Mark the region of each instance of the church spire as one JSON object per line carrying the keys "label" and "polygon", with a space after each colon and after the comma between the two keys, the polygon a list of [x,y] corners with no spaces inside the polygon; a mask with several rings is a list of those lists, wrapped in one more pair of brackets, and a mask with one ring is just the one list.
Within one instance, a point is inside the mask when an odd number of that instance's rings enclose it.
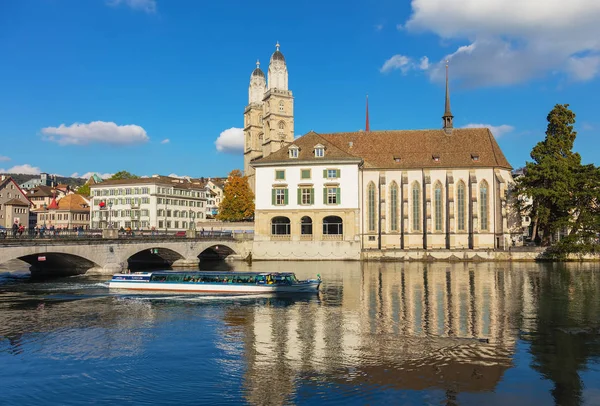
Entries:
{"label": "church spire", "polygon": [[445,70],[446,68],[446,84],[445,107],[445,111],[442,117],[443,121],[443,129],[453,129],[453,120],[454,116],[452,115],[450,105],[449,84],[448,65],[448,61],[446,61]]}
{"label": "church spire", "polygon": [[365,126],[366,132],[367,132],[371,131],[370,130],[369,113],[368,102],[368,95],[367,93],[366,100],[366,128]]}

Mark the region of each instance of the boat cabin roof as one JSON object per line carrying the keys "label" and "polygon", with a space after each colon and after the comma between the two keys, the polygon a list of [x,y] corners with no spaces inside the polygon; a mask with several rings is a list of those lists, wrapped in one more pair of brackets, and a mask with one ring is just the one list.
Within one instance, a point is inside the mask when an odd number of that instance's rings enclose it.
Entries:
{"label": "boat cabin roof", "polygon": [[269,275],[278,276],[290,276],[295,274],[292,272],[246,272],[224,271],[220,272],[214,271],[156,271],[154,272],[135,272],[131,274],[136,275],[161,275],[196,274],[209,276],[214,275],[242,275],[265,276]]}

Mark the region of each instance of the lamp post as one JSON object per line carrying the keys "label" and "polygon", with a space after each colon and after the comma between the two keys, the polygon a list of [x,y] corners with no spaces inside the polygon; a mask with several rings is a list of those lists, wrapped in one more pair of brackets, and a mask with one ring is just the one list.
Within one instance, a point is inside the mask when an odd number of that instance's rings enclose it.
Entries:
{"label": "lamp post", "polygon": [[47,204],[45,203],[43,204],[44,214],[44,221],[43,225],[45,229],[46,224],[47,210]]}
{"label": "lamp post", "polygon": [[108,203],[109,217],[109,223],[108,228],[112,228],[112,209],[113,203],[111,199]]}

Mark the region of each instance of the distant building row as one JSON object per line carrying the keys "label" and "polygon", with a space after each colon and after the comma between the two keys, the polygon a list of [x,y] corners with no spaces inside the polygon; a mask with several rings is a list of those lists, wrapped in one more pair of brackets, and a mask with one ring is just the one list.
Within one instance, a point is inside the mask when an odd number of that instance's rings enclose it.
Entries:
{"label": "distant building row", "polygon": [[185,179],[161,176],[123,180],[115,180],[103,181],[96,177],[89,180],[91,197],[86,197],[73,193],[66,185],[40,184],[37,180],[31,183],[38,185],[26,190],[19,186],[11,177],[3,176],[0,180],[0,227],[10,228],[16,223],[32,229],[36,227],[40,228],[71,229],[78,227],[89,228],[102,228],[110,226],[117,228],[183,230],[203,227],[202,223],[214,219],[223,198],[225,179],[217,178]]}

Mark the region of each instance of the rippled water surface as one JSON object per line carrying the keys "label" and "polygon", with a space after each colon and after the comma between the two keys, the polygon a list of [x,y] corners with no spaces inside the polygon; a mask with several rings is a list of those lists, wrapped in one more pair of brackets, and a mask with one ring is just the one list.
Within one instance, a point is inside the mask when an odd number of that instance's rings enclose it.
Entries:
{"label": "rippled water surface", "polygon": [[267,405],[294,404],[358,405],[369,404],[561,405],[600,404],[600,264],[452,264],[324,262],[255,262],[251,268],[239,262],[232,265],[238,270],[269,271],[294,271],[300,279],[322,275],[323,281],[319,294],[299,297],[200,295],[115,294],[106,288],[107,276],[32,280],[17,262],[0,267],[0,405],[95,404],[236,404]]}

